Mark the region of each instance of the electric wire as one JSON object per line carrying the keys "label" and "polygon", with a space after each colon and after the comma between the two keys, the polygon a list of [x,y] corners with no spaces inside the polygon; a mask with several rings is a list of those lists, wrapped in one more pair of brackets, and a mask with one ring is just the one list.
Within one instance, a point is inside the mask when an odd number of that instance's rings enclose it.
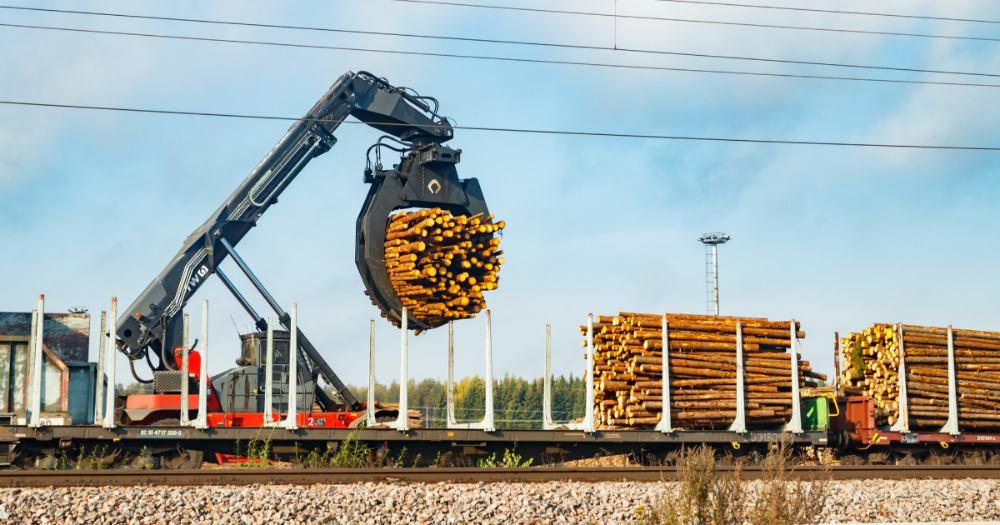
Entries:
{"label": "electric wire", "polygon": [[698,73],[799,79],[862,82],[913,85],[930,85],[993,88],[1000,88],[999,84],[875,78],[759,72],[690,68],[559,60],[536,59],[485,55],[471,55],[430,52],[306,44],[282,42],[168,35],[151,33],[127,32],[46,26],[0,23],[0,27],[71,32],[85,34],[97,34],[205,42],[242,44],[324,50],[331,50],[432,57],[552,65],[564,65],[638,70]]}
{"label": "electric wire", "polygon": [[639,15],[630,15],[564,10],[478,4],[454,2],[449,2],[438,0],[386,0],[389,1],[419,4],[477,8],[555,14],[563,14],[598,17],[691,23],[775,29],[799,30],[840,33],[927,38],[1000,42],[1000,38],[979,37],[955,35],[939,35],[852,29],[845,29],[769,24],[676,18]]}
{"label": "electric wire", "polygon": [[958,18],[923,15],[915,15],[892,13],[868,12],[858,11],[836,10],[782,6],[765,5],[719,2],[700,0],[653,0],[660,2],[664,2],[709,5],[731,7],[808,12],[830,14],[838,14],[885,17],[898,18],[961,22],[991,24],[1000,24],[1000,21],[979,19]]}
{"label": "electric wire", "polygon": [[261,23],[131,14],[0,5],[0,9],[19,10],[49,13],[81,15],[202,24],[335,33],[451,41],[573,49],[607,51],[718,59],[819,66],[924,73],[994,77],[1000,77],[1000,74],[869,65],[739,56],[615,47],[516,40],[494,39],[377,31],[355,30],[309,26]]}
{"label": "electric wire", "polygon": [[[558,130],[551,130],[479,126],[452,126],[453,129],[473,131],[588,137],[717,142],[787,145],[880,148],[919,150],[992,151],[1000,151],[1000,147],[874,143],[819,141],[808,141],[689,136]],[[384,122],[367,122],[327,119],[318,119],[223,113],[115,107],[0,100],[0,105],[70,109],[97,110],[129,113],[211,117],[254,120],[319,122],[346,124],[366,124],[372,126],[406,126],[415,127],[419,125]]]}

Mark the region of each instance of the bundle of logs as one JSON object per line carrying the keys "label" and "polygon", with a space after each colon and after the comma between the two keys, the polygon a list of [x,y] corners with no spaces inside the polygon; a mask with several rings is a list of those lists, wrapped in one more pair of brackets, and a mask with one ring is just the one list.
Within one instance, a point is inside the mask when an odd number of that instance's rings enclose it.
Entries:
{"label": "bundle of logs", "polygon": [[394,291],[412,315],[434,327],[442,325],[451,320],[473,317],[486,306],[482,292],[497,289],[499,278],[498,273],[504,261],[499,245],[500,239],[493,236],[505,227],[504,221],[493,223],[494,215],[454,216],[447,210],[434,208],[400,213],[390,217],[384,246],[386,265]]}
{"label": "bundle of logs", "polygon": [[[762,318],[730,317],[678,314],[667,314],[667,328],[671,422],[674,428],[724,428],[732,424],[737,415],[737,321],[742,326],[743,360],[746,423],[750,425],[773,425],[785,423],[791,418],[792,392],[791,322],[775,322]],[[662,395],[663,351],[662,315],[619,312],[617,316],[597,316],[594,326],[595,425],[605,428],[646,428],[659,422],[663,408]],[[827,379],[824,375],[813,372],[808,363],[796,354],[801,387],[817,386],[816,382],[805,378]],[[796,338],[804,338],[805,334],[796,322]],[[586,338],[587,326],[581,326],[581,332]]]}
{"label": "bundle of logs", "polygon": [[[909,325],[876,324],[859,333],[852,333],[840,340],[842,361],[840,390],[844,395],[868,395],[876,404],[876,423],[893,425],[898,421],[900,410],[900,390],[899,373],[900,357],[903,356],[906,378],[907,403],[910,428],[927,428],[944,427],[949,417],[949,370],[948,329]],[[1000,430],[1000,332],[961,330],[952,330],[955,359],[956,390],[958,405],[959,428]]]}
{"label": "bundle of logs", "polygon": [[[389,415],[383,417],[392,417],[393,421],[398,417],[399,407],[399,402],[394,403],[377,401],[375,403],[376,414],[388,412]],[[411,409],[407,411],[408,426],[412,429],[423,428],[423,415],[421,411]],[[386,422],[365,422],[365,428],[387,428]],[[396,412],[395,416],[391,415],[392,410]]]}

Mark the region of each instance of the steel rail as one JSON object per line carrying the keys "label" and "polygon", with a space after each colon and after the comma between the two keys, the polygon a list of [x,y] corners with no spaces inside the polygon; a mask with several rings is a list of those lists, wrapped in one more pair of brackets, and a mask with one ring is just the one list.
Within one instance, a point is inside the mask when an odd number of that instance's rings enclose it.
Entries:
{"label": "steel rail", "polygon": [[[0,488],[21,487],[125,486],[144,485],[189,486],[273,484],[339,484],[369,482],[428,483],[449,482],[453,483],[504,482],[530,483],[557,481],[602,482],[622,481],[639,482],[671,481],[677,479],[676,467],[557,467],[537,467],[533,468],[412,468],[388,469],[214,469],[192,470],[142,470],[0,471]],[[1000,466],[962,466],[838,466],[830,468],[812,466],[790,469],[791,477],[797,479],[828,476],[835,480],[880,479],[1000,479]],[[745,467],[739,470],[743,479],[759,479],[763,473],[761,467]],[[720,472],[734,472],[734,467],[719,467]]]}

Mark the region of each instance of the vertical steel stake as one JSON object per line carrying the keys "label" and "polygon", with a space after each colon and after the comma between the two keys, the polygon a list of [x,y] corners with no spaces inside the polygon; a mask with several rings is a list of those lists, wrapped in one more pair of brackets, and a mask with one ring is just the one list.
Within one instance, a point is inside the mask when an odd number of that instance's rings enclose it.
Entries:
{"label": "vertical steel stake", "polygon": [[898,329],[897,333],[899,342],[898,387],[899,385],[898,400],[898,420],[891,426],[891,430],[906,433],[910,432],[909,425],[908,408],[907,375],[905,360],[905,349],[903,339],[903,327],[902,323],[897,323]]}
{"label": "vertical steel stake", "polygon": [[839,332],[835,331],[834,336],[835,340],[834,345],[834,364],[833,387],[834,403],[836,397],[839,396],[839,387],[840,365],[839,338]]}
{"label": "vertical steel stake", "polygon": [[447,383],[446,426],[450,427],[457,425],[457,420],[455,416],[454,397],[454,330],[453,321],[448,321],[448,370]]}
{"label": "vertical steel stake", "polygon": [[297,418],[298,384],[297,353],[298,349],[297,324],[297,303],[292,303],[290,311],[290,325],[289,329],[290,335],[289,343],[288,386],[288,405],[287,414],[284,426],[287,430],[294,430],[298,429]]}
{"label": "vertical steel stake", "polygon": [[203,311],[202,328],[200,364],[198,414],[195,424],[195,428],[204,430],[208,428],[207,411],[207,399],[208,393],[207,376],[208,342],[209,300],[203,300]]}
{"label": "vertical steel stake", "polygon": [[952,435],[959,435],[959,415],[957,391],[956,368],[955,363],[954,336],[952,326],[949,324],[947,333],[948,349],[948,370],[949,416],[946,424],[941,428],[940,432],[947,432]]}
{"label": "vertical steel stake", "polygon": [[546,323],[545,342],[545,352],[543,390],[543,429],[548,430],[556,428],[553,419],[551,409],[551,384],[552,380],[551,373],[551,325]]}
{"label": "vertical steel stake", "polygon": [[737,320],[736,325],[736,416],[729,429],[734,432],[741,433],[747,432],[746,419],[745,375],[744,372],[745,361],[743,357],[744,346],[743,344],[742,325],[741,321]]}
{"label": "vertical steel stake", "polygon": [[[107,389],[105,400],[106,404],[104,418],[104,428],[111,429],[115,428],[115,376],[116,376],[115,363],[117,351],[116,344],[117,304],[117,298],[113,296],[110,311],[110,316],[106,336],[109,337],[107,354],[108,354],[106,372],[108,380]],[[101,337],[105,337],[104,332]]]}
{"label": "vertical steel stake", "polygon": [[273,333],[273,316],[268,316],[266,357],[264,389],[264,426],[272,426],[274,422],[273,415],[273,395],[272,391],[273,379],[273,352],[274,348]]}
{"label": "vertical steel stake", "polygon": [[27,353],[28,374],[26,378],[27,394],[27,402],[25,406],[26,416],[26,422],[30,425],[33,418],[32,414],[33,410],[34,387],[33,385],[34,371],[38,364],[36,355],[36,351],[38,336],[37,332],[38,326],[38,311],[36,307],[32,311],[29,342]]}
{"label": "vertical steel stake", "polygon": [[189,351],[190,346],[189,331],[189,314],[185,313],[183,315],[182,361],[181,372],[182,372],[181,385],[180,414],[180,426],[190,426],[189,413],[189,382],[190,378]]}
{"label": "vertical steel stake", "polygon": [[395,428],[400,431],[408,431],[408,400],[407,396],[408,378],[408,309],[404,306],[402,310],[401,333],[401,369],[400,380],[399,403],[399,412],[396,423]]}
{"label": "vertical steel stake", "polygon": [[42,394],[41,390],[42,372],[44,365],[44,295],[40,295],[38,303],[37,325],[35,342],[36,346],[33,350],[35,366],[32,369],[32,378],[30,400],[30,417],[28,425],[31,428],[37,428],[41,427]]}
{"label": "vertical steel stake", "polygon": [[661,400],[662,404],[661,415],[661,419],[654,429],[664,433],[673,433],[671,413],[670,378],[668,320],[666,315],[663,314],[661,332],[662,349]]}
{"label": "vertical steel stake", "polygon": [[796,324],[794,318],[790,323],[790,330],[792,386],[792,412],[791,419],[786,426],[786,430],[795,433],[799,433],[803,432],[801,413],[801,402],[799,385],[800,379],[798,360],[798,342]]}
{"label": "vertical steel stake", "polygon": [[97,369],[95,381],[95,402],[94,425],[101,424],[103,417],[104,390],[106,382],[104,371],[105,359],[106,337],[105,332],[107,320],[107,311],[102,311],[98,333],[99,347],[99,353],[97,363]]}
{"label": "vertical steel stake", "polygon": [[493,380],[492,351],[491,322],[491,313],[488,308],[485,315],[486,333],[486,379],[485,402],[484,431],[489,432],[495,431],[494,417]]}
{"label": "vertical steel stake", "polygon": [[369,364],[368,385],[365,427],[371,427],[377,424],[375,413],[375,396],[374,392],[375,388],[375,320],[371,318],[370,323],[369,346]]}
{"label": "vertical steel stake", "polygon": [[594,362],[593,325],[593,314],[589,312],[587,324],[587,343],[588,347],[587,364],[587,375],[586,386],[587,390],[586,397],[585,417],[583,426],[583,430],[588,433],[592,433],[595,431],[594,418]]}

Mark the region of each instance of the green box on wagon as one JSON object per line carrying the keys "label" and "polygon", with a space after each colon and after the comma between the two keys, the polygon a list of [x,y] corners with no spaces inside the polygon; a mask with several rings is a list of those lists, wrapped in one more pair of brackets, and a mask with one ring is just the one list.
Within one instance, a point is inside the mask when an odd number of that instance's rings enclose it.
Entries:
{"label": "green box on wagon", "polygon": [[829,411],[828,398],[824,397],[810,397],[802,399],[802,417],[803,429],[808,430],[824,430],[829,428]]}

